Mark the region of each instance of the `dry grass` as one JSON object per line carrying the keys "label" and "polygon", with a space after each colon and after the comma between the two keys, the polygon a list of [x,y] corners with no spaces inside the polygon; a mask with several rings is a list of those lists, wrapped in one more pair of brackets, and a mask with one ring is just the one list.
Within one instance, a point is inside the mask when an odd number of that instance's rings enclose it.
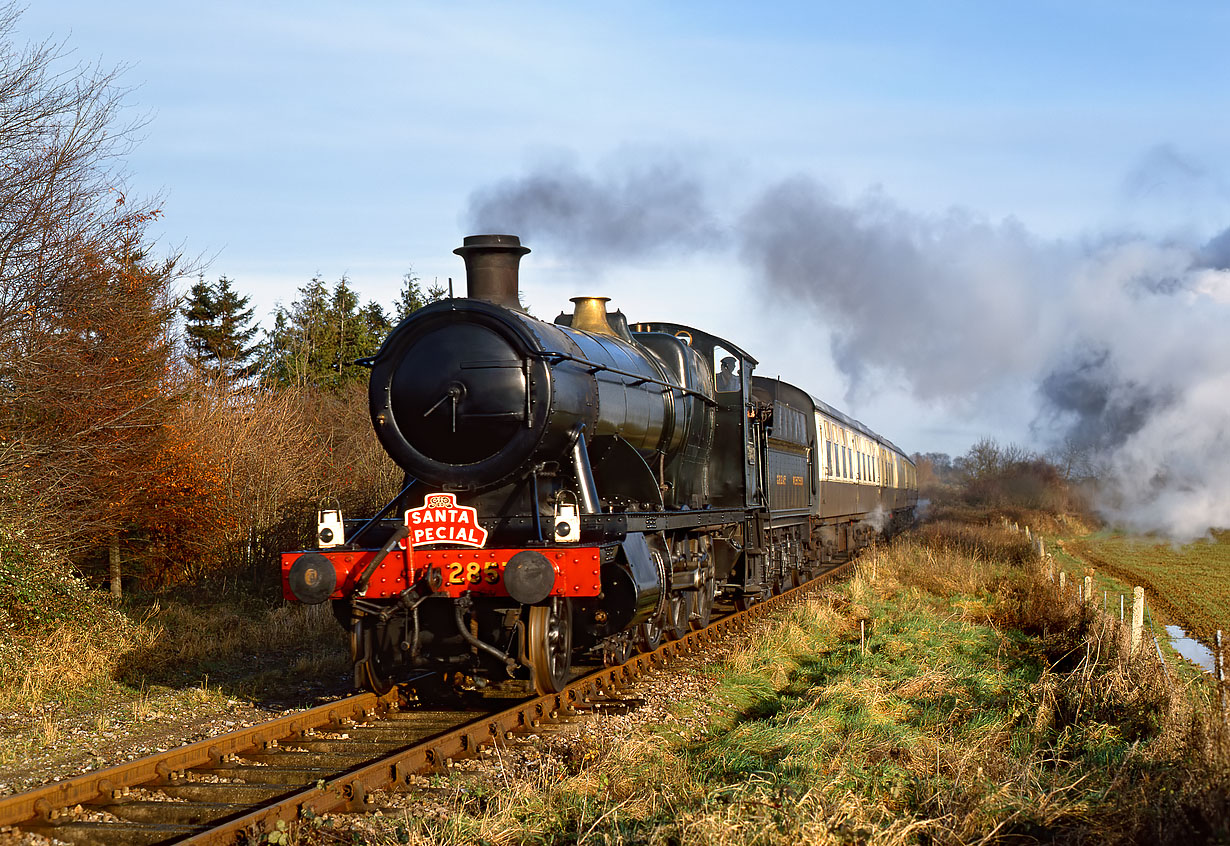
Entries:
{"label": "dry grass", "polygon": [[257,648],[264,650],[287,649],[313,643],[323,638],[331,642],[340,641],[341,632],[327,604],[307,606],[285,604],[269,609],[256,604],[201,607],[170,602],[155,605],[148,618],[158,631],[154,653],[148,657],[146,667],[153,671],[163,668],[183,668],[230,660],[251,653]]}
{"label": "dry grass", "polygon": [[237,679],[255,672],[254,659],[267,655],[272,672],[314,678],[327,668],[334,671],[347,654],[344,638],[327,605],[311,607],[285,605],[269,609],[259,605],[198,607],[169,602],[148,608],[141,619],[135,621],[103,605],[92,618],[73,618],[53,624],[42,635],[7,641],[0,652],[4,672],[0,678],[0,709],[38,711],[48,708],[75,710],[103,698],[130,700],[133,717],[140,722],[153,710],[150,685],[195,686],[206,696],[210,696],[209,674],[219,679]]}
{"label": "dry grass", "polygon": [[93,689],[113,679],[123,655],[131,651],[148,648],[156,642],[158,630],[109,617],[90,621],[77,619],[57,624],[43,637],[11,642],[5,656],[6,667],[0,685],[0,708],[32,708],[55,698]]}
{"label": "dry grass", "polygon": [[348,662],[348,648],[344,632],[336,622],[327,604],[316,606],[285,605],[269,608],[258,602],[248,602],[202,606],[167,601],[151,609],[147,624],[157,630],[157,636],[145,646],[126,653],[116,667],[115,677],[131,688],[150,686],[212,686],[231,695],[259,698],[278,688],[298,688],[303,682],[344,675]]}

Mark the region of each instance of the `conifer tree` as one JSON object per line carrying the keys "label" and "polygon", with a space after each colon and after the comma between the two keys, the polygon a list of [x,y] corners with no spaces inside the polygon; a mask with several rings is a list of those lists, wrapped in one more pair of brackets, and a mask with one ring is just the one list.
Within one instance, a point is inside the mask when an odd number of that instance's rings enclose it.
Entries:
{"label": "conifer tree", "polygon": [[251,297],[240,295],[226,276],[221,276],[217,283],[209,284],[201,276],[191,289],[182,313],[185,319],[185,340],[189,359],[198,369],[212,377],[228,381],[238,380],[250,375],[254,359],[259,349],[259,345],[251,343],[259,328],[252,324],[254,310],[248,306]]}
{"label": "conifer tree", "polygon": [[425,306],[445,298],[448,289],[436,283],[432,284],[424,291],[420,278],[414,274],[412,269],[403,276],[403,286],[395,306],[395,320],[399,322],[407,317],[412,313]]}
{"label": "conifer tree", "polygon": [[361,306],[358,295],[344,276],[330,290],[320,277],[314,277],[309,284],[300,289],[299,298],[288,308],[279,308],[275,315],[273,329],[267,333],[264,355],[260,364],[261,377],[273,384],[334,390],[347,383],[367,380],[367,370],[353,365],[356,360],[375,353],[391,327],[383,309],[374,301]]}

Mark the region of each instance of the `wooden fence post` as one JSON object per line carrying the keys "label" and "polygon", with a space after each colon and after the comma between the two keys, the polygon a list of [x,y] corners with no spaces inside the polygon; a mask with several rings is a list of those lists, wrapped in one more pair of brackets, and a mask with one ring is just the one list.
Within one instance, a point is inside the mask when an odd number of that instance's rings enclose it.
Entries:
{"label": "wooden fence post", "polygon": [[1140,645],[1143,627],[1144,615],[1144,589],[1140,586],[1135,586],[1133,593],[1132,617],[1130,649],[1133,655]]}
{"label": "wooden fence post", "polygon": [[1092,576],[1087,574],[1084,578],[1084,589],[1083,593],[1085,602],[1089,604],[1093,604],[1093,597]]}
{"label": "wooden fence post", "polygon": [[1066,588],[1066,571],[1060,570],[1059,575],[1059,593],[1061,598],[1065,596]]}
{"label": "wooden fence post", "polygon": [[1216,630],[1215,640],[1216,650],[1216,668],[1218,684],[1220,704],[1224,720],[1226,717],[1226,690],[1224,666],[1224,655],[1222,635],[1222,630]]}

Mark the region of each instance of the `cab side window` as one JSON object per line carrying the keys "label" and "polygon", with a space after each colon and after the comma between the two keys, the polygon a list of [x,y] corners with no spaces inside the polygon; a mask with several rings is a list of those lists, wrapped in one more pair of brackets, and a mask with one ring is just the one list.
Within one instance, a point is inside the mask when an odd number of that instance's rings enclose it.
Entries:
{"label": "cab side window", "polygon": [[715,391],[721,393],[740,392],[742,383],[741,370],[738,359],[732,354],[720,347],[714,347],[714,356]]}

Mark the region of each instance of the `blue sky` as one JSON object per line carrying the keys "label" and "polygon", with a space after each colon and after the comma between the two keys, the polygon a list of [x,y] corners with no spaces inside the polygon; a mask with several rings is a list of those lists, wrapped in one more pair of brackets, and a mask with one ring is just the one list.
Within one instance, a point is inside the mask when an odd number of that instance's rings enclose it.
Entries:
{"label": "blue sky", "polygon": [[[877,195],[916,231],[956,210],[989,227],[1020,226],[1032,245],[1064,244],[1061,254],[1111,237],[1198,245],[1228,225],[1230,134],[1225,91],[1230,75],[1230,7],[1216,3],[1051,2],[817,3],[263,3],[62,2],[31,4],[17,29],[28,40],[64,39],[76,60],[123,66],[131,112],[148,116],[141,143],[126,160],[133,191],[163,197],[162,242],[208,261],[208,276],[228,275],[266,312],[318,272],[330,281],[346,274],[365,296],[389,303],[410,266],[426,280],[462,275],[452,250],[468,232],[467,211],[475,191],[563,165],[598,179],[636,162],[673,162],[704,184],[704,202],[722,232],[731,231],[767,186],[801,175],[851,207]],[[1013,374],[1006,384],[948,393],[922,390],[906,364],[888,361],[861,388],[830,346],[837,323],[772,296],[732,245],[584,262],[544,233],[523,266],[523,288],[535,313],[549,318],[577,294],[605,294],[634,319],[671,319],[711,328],[757,353],[766,372],[790,378],[893,438],[907,450],[963,452],[979,435],[1043,443],[1030,397],[1040,382],[1036,368]]]}

